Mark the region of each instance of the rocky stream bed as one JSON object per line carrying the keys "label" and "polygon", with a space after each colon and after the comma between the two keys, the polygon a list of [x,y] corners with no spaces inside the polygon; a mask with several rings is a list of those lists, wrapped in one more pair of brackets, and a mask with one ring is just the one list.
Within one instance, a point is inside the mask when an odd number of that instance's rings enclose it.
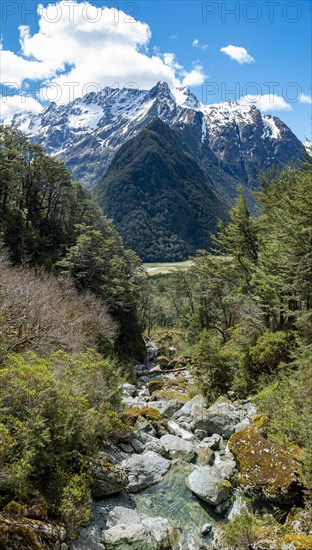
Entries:
{"label": "rocky stream bed", "polygon": [[[223,536],[224,526],[246,507],[246,494],[254,505],[259,503],[272,513],[274,508],[288,510],[301,499],[302,489],[298,475],[298,462],[291,454],[261,435],[261,416],[257,415],[256,406],[250,401],[237,400],[234,395],[221,396],[213,403],[208,403],[201,394],[195,395],[191,369],[187,361],[169,361],[158,354],[154,344],[149,343],[147,363],[135,367],[135,384],[123,384],[124,414],[132,428],[121,438],[116,437],[114,442],[104,442],[96,458],[89,458],[89,465],[93,480],[92,491],[93,495],[92,518],[88,526],[80,530],[78,539],[70,543],[64,527],[56,523],[47,523],[41,510],[33,506],[22,515],[0,514],[0,550],[184,550],[227,549]],[[277,538],[273,532],[265,532],[258,542],[247,547],[253,550],[279,550],[312,549],[312,532],[307,528],[302,528],[299,521],[290,519],[287,532]]]}
{"label": "rocky stream bed", "polygon": [[189,369],[168,371],[166,365],[157,363],[157,350],[153,344],[149,344],[147,364],[135,366],[138,377],[137,385],[124,384],[123,392],[128,415],[134,418],[133,431],[116,445],[104,448],[100,455],[101,461],[105,463],[112,479],[107,480],[107,474],[95,473],[95,493],[99,500],[94,503],[92,521],[89,527],[82,530],[79,538],[72,546],[73,550],[130,550],[203,549],[218,548],[218,536],[219,526],[239,512],[244,505],[239,488],[234,489],[231,482],[237,471],[237,464],[228,444],[228,438],[236,432],[249,425],[256,412],[255,406],[249,402],[233,401],[222,397],[209,407],[201,394],[187,400],[185,391],[175,391],[174,397],[158,398],[159,392],[152,392],[153,386],[160,387],[165,383],[170,387],[185,388],[193,382]]}

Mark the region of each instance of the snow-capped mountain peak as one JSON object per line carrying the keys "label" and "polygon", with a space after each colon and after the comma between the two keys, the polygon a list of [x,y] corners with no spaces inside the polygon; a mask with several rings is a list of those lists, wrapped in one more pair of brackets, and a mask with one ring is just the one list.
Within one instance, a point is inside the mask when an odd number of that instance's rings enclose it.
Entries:
{"label": "snow-capped mountain peak", "polygon": [[49,154],[56,155],[70,167],[76,177],[88,186],[99,180],[105,172],[115,153],[122,144],[155,119],[159,118],[174,130],[188,149],[203,165],[212,163],[216,165],[223,163],[226,171],[232,171],[234,179],[242,181],[249,185],[256,180],[257,169],[266,169],[274,163],[285,164],[293,157],[301,157],[303,146],[279,118],[268,115],[262,115],[255,105],[243,105],[238,102],[229,101],[219,104],[206,105],[199,102],[195,95],[186,87],[171,90],[166,82],[159,82],[150,90],[141,90],[133,88],[104,88],[98,93],[92,92],[65,105],[51,104],[39,114],[25,113],[17,113],[14,117],[12,123],[23,131],[34,141],[44,146]]}

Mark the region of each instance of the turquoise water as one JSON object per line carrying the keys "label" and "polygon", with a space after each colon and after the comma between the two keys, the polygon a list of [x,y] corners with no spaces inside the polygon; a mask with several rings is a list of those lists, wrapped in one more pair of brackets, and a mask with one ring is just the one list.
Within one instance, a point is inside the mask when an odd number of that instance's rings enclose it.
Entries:
{"label": "turquoise water", "polygon": [[181,550],[198,550],[203,543],[209,543],[209,538],[200,536],[202,527],[205,523],[209,523],[215,526],[218,522],[220,525],[220,517],[214,511],[212,507],[196,498],[185,485],[185,480],[193,469],[191,465],[179,461],[175,461],[172,465],[169,471],[161,482],[147,489],[140,493],[133,495],[139,511],[153,517],[161,516],[172,521],[174,525],[180,529],[181,533]]}

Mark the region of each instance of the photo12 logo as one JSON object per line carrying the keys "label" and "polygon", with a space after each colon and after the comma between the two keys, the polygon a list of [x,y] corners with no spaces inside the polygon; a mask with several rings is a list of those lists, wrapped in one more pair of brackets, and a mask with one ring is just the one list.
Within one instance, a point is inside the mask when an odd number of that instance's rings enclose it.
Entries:
{"label": "photo12 logo", "polygon": [[[8,103],[11,97],[19,97],[21,105],[27,103],[30,97],[37,98],[37,100],[46,103],[54,103],[61,104],[70,102],[74,100],[78,97],[82,97],[88,94],[98,94],[103,90],[103,86],[97,82],[82,83],[77,81],[66,80],[61,85],[55,82],[51,82],[46,84],[34,82],[20,85],[14,81],[0,83],[0,100],[2,104]],[[140,90],[139,85],[135,82],[114,82],[109,87],[118,92],[125,88],[129,90]],[[119,101],[117,95],[117,102]]]}
{"label": "photo12 logo", "polygon": [[261,82],[249,82],[245,83],[237,82],[230,83],[225,81],[221,82],[206,81],[202,86],[202,102],[206,104],[223,102],[227,101],[240,102],[244,99],[244,103],[256,104],[265,96],[268,102],[274,104],[277,98],[283,101],[287,111],[287,104],[291,110],[290,104],[300,102],[304,94],[301,85],[295,82],[290,82],[282,83],[275,81]]}
{"label": "photo12 logo", "polygon": [[98,23],[104,16],[107,17],[107,12],[109,9],[114,23],[137,23],[136,18],[139,12],[139,5],[135,2],[129,2],[123,3],[115,2],[110,8],[98,7],[87,2],[79,3],[67,0],[60,2],[52,2],[46,6],[34,3],[13,1],[5,1],[1,2],[1,21],[4,25],[9,22],[11,18],[19,17],[20,23],[26,25],[35,22],[44,21],[50,23],[56,23],[62,20],[70,23],[74,23],[76,18],[81,17],[86,22],[92,24]]}
{"label": "photo12 logo", "polygon": [[303,10],[302,5],[298,2],[273,1],[254,2],[242,1],[243,2],[225,1],[211,1],[202,3],[202,22],[207,23],[216,18],[223,23],[231,22],[232,23],[238,23],[245,22],[253,24],[263,21],[273,23],[278,19],[282,19],[286,22],[291,24],[296,23],[302,19],[303,15]]}

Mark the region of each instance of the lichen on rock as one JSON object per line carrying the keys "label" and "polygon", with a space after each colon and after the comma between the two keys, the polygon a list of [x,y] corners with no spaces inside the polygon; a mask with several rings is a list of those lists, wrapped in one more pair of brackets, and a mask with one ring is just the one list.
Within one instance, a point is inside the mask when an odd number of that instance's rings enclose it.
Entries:
{"label": "lichen on rock", "polygon": [[136,419],[140,416],[141,416],[149,420],[156,421],[158,421],[162,419],[162,415],[157,409],[150,407],[141,407],[135,406],[125,410],[124,413],[125,418],[130,422],[135,422]]}
{"label": "lichen on rock", "polygon": [[36,520],[29,519],[22,517],[0,514],[0,548],[8,550],[50,550],[51,548],[60,549],[62,543],[65,539],[66,535],[64,527]]}
{"label": "lichen on rock", "polygon": [[251,426],[246,426],[245,428],[231,437],[229,441],[229,448],[234,455],[238,464],[240,471],[238,477],[238,481],[248,494],[264,496],[269,501],[283,505],[288,504],[294,504],[301,495],[301,485],[297,472],[298,464],[289,453],[279,446],[267,440],[263,437]]}

